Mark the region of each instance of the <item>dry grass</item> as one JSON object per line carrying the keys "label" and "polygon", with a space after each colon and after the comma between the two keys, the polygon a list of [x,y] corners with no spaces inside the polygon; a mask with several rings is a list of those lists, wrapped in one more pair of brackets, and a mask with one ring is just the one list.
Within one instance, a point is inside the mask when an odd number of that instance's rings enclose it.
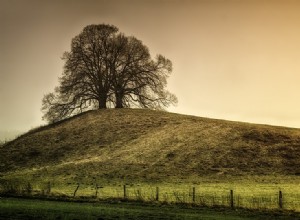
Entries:
{"label": "dry grass", "polygon": [[278,175],[283,178],[293,175],[298,182],[300,173],[300,130],[282,127],[269,126],[210,119],[157,111],[136,109],[109,109],[88,112],[59,123],[35,129],[0,148],[0,175],[4,178],[23,178],[36,182],[40,180],[57,180],[66,183],[82,182],[91,183],[95,181],[112,182],[146,182],[150,183],[161,182],[197,182],[207,176],[215,181],[232,178],[237,176],[246,177],[255,175],[270,176]]}

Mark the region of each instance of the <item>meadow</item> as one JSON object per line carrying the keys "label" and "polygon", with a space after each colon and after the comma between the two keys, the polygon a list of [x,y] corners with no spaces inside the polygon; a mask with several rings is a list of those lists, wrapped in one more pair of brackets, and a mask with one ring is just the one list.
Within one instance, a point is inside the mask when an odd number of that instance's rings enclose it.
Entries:
{"label": "meadow", "polygon": [[60,181],[28,182],[21,181],[17,182],[8,181],[0,183],[0,188],[2,195],[14,195],[43,198],[51,198],[49,199],[62,198],[71,200],[82,199],[85,201],[107,201],[116,200],[121,201],[126,200],[131,201],[154,202],[158,202],[166,204],[182,204],[193,205],[201,207],[214,207],[243,208],[255,210],[283,210],[296,212],[300,213],[300,193],[299,180],[296,178],[289,178],[277,177],[277,181],[268,177],[253,177],[247,178],[231,178],[226,181],[220,179],[216,181],[208,179],[193,183],[185,181],[179,182],[161,182],[157,183],[143,182],[138,183],[108,182],[100,181],[89,184],[85,182],[75,183],[68,183]]}
{"label": "meadow", "polygon": [[242,209],[250,209],[257,213],[264,211],[269,213],[284,212],[300,214],[300,129],[270,126],[204,118],[157,111],[134,109],[126,109],[114,110],[110,109],[86,112],[63,121],[37,128],[0,147],[0,189],[3,196],[17,196],[29,198],[85,202],[136,201],[148,203],[172,205],[176,204],[200,207],[224,208],[229,210]]}

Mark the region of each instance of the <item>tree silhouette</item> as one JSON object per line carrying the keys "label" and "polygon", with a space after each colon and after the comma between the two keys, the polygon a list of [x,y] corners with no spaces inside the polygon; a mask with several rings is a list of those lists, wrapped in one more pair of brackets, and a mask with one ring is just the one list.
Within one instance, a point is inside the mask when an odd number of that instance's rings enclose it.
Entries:
{"label": "tree silhouette", "polygon": [[101,24],[99,25],[89,25],[85,27],[81,33],[72,39],[71,48],[71,52],[65,52],[62,58],[65,62],[63,73],[59,80],[59,86],[55,88],[54,92],[45,95],[42,101],[42,110],[44,113],[43,119],[54,122],[71,116],[90,109],[113,107],[119,108],[136,106],[144,108],[163,109],[171,104],[175,104],[177,100],[176,96],[170,93],[166,90],[167,78],[171,73],[172,69],[172,62],[159,54],[154,61],[151,57],[148,48],[139,40],[134,37],[128,37],[123,34],[118,32],[118,28],[112,25]]}

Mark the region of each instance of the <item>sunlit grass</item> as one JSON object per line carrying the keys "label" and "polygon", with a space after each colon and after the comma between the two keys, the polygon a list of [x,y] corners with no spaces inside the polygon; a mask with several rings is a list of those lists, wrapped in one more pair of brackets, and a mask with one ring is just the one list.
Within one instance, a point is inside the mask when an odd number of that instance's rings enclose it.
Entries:
{"label": "sunlit grass", "polygon": [[[156,202],[158,195],[158,201],[168,203],[179,203],[192,204],[206,206],[225,206],[230,207],[230,190],[233,190],[234,207],[248,208],[253,209],[279,209],[279,190],[283,195],[283,209],[286,210],[300,211],[300,188],[297,180],[292,179],[288,182],[275,181],[276,183],[270,183],[263,181],[254,181],[237,179],[236,181],[232,181],[214,182],[205,181],[194,184],[189,182],[175,183],[141,183],[143,182],[127,184],[120,182],[105,183],[101,184],[95,182],[91,184],[81,183],[65,183],[61,181],[55,182],[32,183],[32,195],[41,195],[53,197],[82,198],[89,200],[109,200],[113,199],[122,200],[124,199]],[[46,194],[48,185],[51,184],[50,192]],[[124,195],[124,184],[126,188],[126,195]],[[23,188],[26,189],[26,184],[24,183]]]}
{"label": "sunlit grass", "polygon": [[[229,206],[230,201],[230,190],[233,190],[234,200],[234,206],[255,209],[277,209],[279,189],[283,194],[283,209],[300,211],[300,169],[300,129],[296,129],[210,119],[164,112],[136,109],[125,109],[92,111],[56,124],[41,127],[26,134],[0,148],[0,155],[5,155],[0,162],[0,187],[2,182],[8,181],[14,186],[23,185],[14,191],[21,193],[26,190],[28,195],[39,195],[57,198],[62,197],[73,198],[84,198],[89,200],[114,199],[124,199],[123,184],[127,187],[127,199],[150,201],[156,201],[156,187],[159,187],[159,201],[169,203],[194,203],[207,206]],[[195,196],[193,196],[193,187],[195,187]],[[96,185],[103,187],[96,190]],[[51,190],[47,189],[49,182]]]}

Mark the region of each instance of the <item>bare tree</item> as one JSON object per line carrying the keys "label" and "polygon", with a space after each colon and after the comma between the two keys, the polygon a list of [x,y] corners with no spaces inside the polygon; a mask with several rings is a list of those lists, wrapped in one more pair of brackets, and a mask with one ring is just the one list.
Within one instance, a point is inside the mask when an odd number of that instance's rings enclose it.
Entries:
{"label": "bare tree", "polygon": [[65,63],[63,75],[59,80],[60,85],[54,89],[55,91],[44,96],[42,108],[44,114],[43,118],[51,122],[60,120],[90,109],[101,108],[105,108],[108,106],[115,106],[116,108],[131,107],[136,106],[146,108],[161,109],[177,102],[176,97],[165,89],[167,83],[166,79],[170,74],[172,70],[172,62],[159,54],[154,61],[151,58],[148,48],[134,37],[128,37],[119,32],[115,26],[102,24],[100,25],[90,25],[84,28],[80,34],[72,39],[71,48],[71,52],[65,52],[63,56]]}
{"label": "bare tree", "polygon": [[116,108],[130,107],[135,106],[146,108],[161,109],[177,102],[176,97],[165,89],[167,83],[166,79],[172,71],[172,62],[160,55],[156,56],[156,60],[152,60],[148,48],[134,37],[127,37],[119,35],[116,42],[121,42],[117,45],[122,45],[123,49],[119,50],[118,57],[115,64],[111,66],[113,75],[112,80],[112,89],[115,95]]}
{"label": "bare tree", "polygon": [[65,61],[64,71],[62,77],[59,79],[60,85],[56,87],[54,93],[50,93],[44,96],[42,110],[44,113],[43,119],[54,122],[90,109],[99,108],[105,108],[110,95],[110,87],[111,77],[109,65],[110,50],[114,36],[119,31],[115,26],[102,24],[100,25],[90,25],[84,28],[80,34],[72,39],[71,48],[71,52],[65,52],[62,59]]}

